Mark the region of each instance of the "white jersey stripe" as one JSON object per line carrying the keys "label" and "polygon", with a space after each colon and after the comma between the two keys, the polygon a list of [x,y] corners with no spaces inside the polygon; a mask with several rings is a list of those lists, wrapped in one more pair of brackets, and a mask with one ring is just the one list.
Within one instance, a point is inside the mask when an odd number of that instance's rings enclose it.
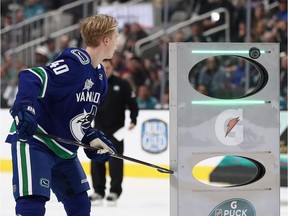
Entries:
{"label": "white jersey stripe", "polygon": [[30,145],[26,144],[25,146],[26,160],[27,173],[28,181],[28,194],[31,195],[32,195],[32,179],[31,164],[30,151],[29,149]]}
{"label": "white jersey stripe", "polygon": [[19,195],[22,196],[23,196],[23,187],[22,172],[21,158],[20,149],[20,142],[17,142],[16,146],[17,156],[17,163],[18,173],[19,189]]}

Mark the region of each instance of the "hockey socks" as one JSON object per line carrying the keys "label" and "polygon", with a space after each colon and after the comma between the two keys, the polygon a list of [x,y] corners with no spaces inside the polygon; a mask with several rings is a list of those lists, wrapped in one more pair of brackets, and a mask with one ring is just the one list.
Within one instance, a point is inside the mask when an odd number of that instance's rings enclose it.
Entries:
{"label": "hockey socks", "polygon": [[90,216],[91,207],[91,203],[89,199],[86,191],[84,192],[82,192],[69,197],[63,201],[62,202],[64,205],[64,207],[68,216]]}
{"label": "hockey socks", "polygon": [[16,206],[15,211],[16,209],[16,215],[27,216],[44,216],[45,212],[45,204],[47,200],[45,197],[39,196],[25,196],[27,197],[22,197],[18,198],[16,202]]}

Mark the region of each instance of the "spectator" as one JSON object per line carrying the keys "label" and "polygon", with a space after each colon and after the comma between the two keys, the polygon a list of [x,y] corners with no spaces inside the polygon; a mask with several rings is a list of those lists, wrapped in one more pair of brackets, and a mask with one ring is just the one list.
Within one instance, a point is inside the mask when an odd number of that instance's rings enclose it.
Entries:
{"label": "spectator", "polygon": [[195,0],[196,7],[195,5],[196,13],[199,15],[201,15],[210,11],[213,10],[213,6],[210,0]]}
{"label": "spectator", "polygon": [[255,5],[252,9],[252,29],[256,28],[256,27],[259,22],[263,22],[265,25],[266,26],[269,20],[268,19],[268,15],[266,11],[265,6],[263,2],[259,2],[255,4]]}
{"label": "spectator", "polygon": [[287,21],[287,0],[278,0],[278,7],[273,11],[272,12],[271,18],[269,20],[267,24],[267,28],[272,29],[275,25],[276,22],[280,20],[284,20]]}
{"label": "spectator", "polygon": [[278,43],[279,42],[280,44],[280,52],[287,52],[287,20],[280,20],[276,22],[272,30],[273,33]]}
{"label": "spectator", "polygon": [[59,39],[59,43],[60,51],[61,51],[65,49],[70,47],[70,43],[71,39],[68,35],[62,35]]}
{"label": "spectator", "polygon": [[12,17],[11,13],[8,13],[7,15],[2,18],[1,16],[2,19],[1,24],[1,28],[4,28],[9,26],[12,25]]}
{"label": "spectator", "polygon": [[[15,60],[13,58],[12,54],[8,52],[7,51],[4,55],[2,64],[1,65],[1,79],[6,79],[4,80],[10,81],[17,77],[17,70],[15,66],[14,68],[14,64]],[[18,60],[15,62],[19,62]]]}
{"label": "spectator", "polygon": [[262,41],[260,42],[270,43],[277,42],[275,35],[274,36],[273,32],[269,31],[267,31],[262,35],[261,39],[262,37]]}
{"label": "spectator", "polygon": [[208,91],[206,86],[202,84],[201,84],[197,86],[196,90],[200,93],[206,95],[208,95]]}
{"label": "spectator", "polygon": [[23,10],[24,18],[27,19],[31,18],[38,15],[42,14],[46,11],[45,10],[44,6],[41,3],[40,4],[38,0],[26,0],[24,4]]}
{"label": "spectator", "polygon": [[24,21],[24,16],[22,7],[16,10],[16,23],[20,23],[20,22]]}
{"label": "spectator", "polygon": [[170,43],[171,41],[170,37],[165,37],[167,38],[162,37],[160,38],[159,39],[159,43],[156,51],[154,57],[153,61],[155,61],[155,62],[158,67],[158,68],[162,68],[163,56],[163,50],[165,45],[167,50],[166,55],[166,61],[167,59],[165,67],[168,67],[169,54],[168,49],[169,45],[169,41]]}
{"label": "spectator", "polygon": [[232,41],[235,42],[245,42],[246,40],[246,23],[244,22],[240,22],[238,25],[238,29],[237,34],[236,33],[233,39],[232,37]]}
{"label": "spectator", "polygon": [[[16,3],[17,4],[10,3],[4,10],[6,9],[7,12],[1,14],[2,16],[1,15],[2,20],[1,24],[1,28],[4,28],[9,26],[12,25],[12,17],[14,12],[15,14],[15,22],[16,24],[22,22],[24,19],[23,10],[22,6]],[[3,10],[3,7],[2,8]],[[2,13],[2,10],[1,11]]]}
{"label": "spectator", "polygon": [[279,0],[278,3],[279,1],[278,9],[275,14],[274,17],[275,21],[282,20],[286,20],[287,22],[287,15],[288,17],[287,10],[287,0]]}
{"label": "spectator", "polygon": [[130,72],[125,74],[123,77],[129,81],[132,88],[134,92],[136,92],[138,87],[138,86],[143,85],[145,84],[146,80],[148,77],[148,73],[142,61],[139,57],[135,57],[135,56],[131,58],[130,57],[128,67]]}
{"label": "spectator", "polygon": [[139,109],[155,109],[156,105],[158,104],[158,100],[155,97],[151,96],[149,88],[145,85],[142,85],[138,87],[137,96],[137,102]]}
{"label": "spectator", "polygon": [[206,42],[210,41],[210,40],[206,38],[203,34],[203,27],[201,23],[199,22],[195,22],[190,25],[190,34],[186,39],[185,41],[188,42]]}
{"label": "spectator", "polygon": [[233,89],[237,88],[241,88],[244,87],[245,71],[245,60],[242,58],[236,58],[238,59],[238,63],[237,64],[232,66],[229,71],[231,73],[230,78],[230,85]]}
{"label": "spectator", "polygon": [[45,46],[38,46],[35,51],[35,66],[39,66],[46,65],[48,62],[48,58],[49,52],[47,47]]}
{"label": "spectator", "polygon": [[112,61],[114,69],[118,75],[118,76],[122,77],[122,76],[126,71],[127,73],[127,70],[125,62],[125,58],[124,53],[117,51],[113,54]]}
{"label": "spectator", "polygon": [[45,43],[46,46],[48,50],[48,63],[52,62],[58,55],[60,52],[56,50],[57,46],[56,48],[56,40],[53,38],[48,38]]}
{"label": "spectator", "polygon": [[175,42],[184,42],[185,40],[184,39],[185,37],[183,31],[178,30],[178,31],[173,34],[172,41]]}
{"label": "spectator", "polygon": [[221,98],[225,98],[224,94],[226,90],[224,89],[228,88],[227,83],[228,85],[228,78],[227,73],[221,65],[219,59],[216,57],[210,57],[205,60],[205,63],[204,67],[200,70],[198,81],[198,85],[203,85],[205,86],[207,90],[207,94],[212,97]]}
{"label": "spectator", "polygon": [[123,52],[124,46],[129,34],[130,34],[130,25],[129,23],[125,23],[123,26],[122,30],[119,33],[117,40],[117,44],[118,48],[117,48],[119,52]]}
{"label": "spectator", "polygon": [[157,104],[156,104],[155,108],[158,109],[169,109],[169,88],[166,88],[162,97],[162,102]]}
{"label": "spectator", "polygon": [[255,24],[254,28],[252,28],[252,41],[257,42],[263,42],[263,35],[265,34],[266,30],[266,24],[265,22],[260,20],[256,23]]}
{"label": "spectator", "polygon": [[159,70],[155,62],[151,61],[151,60],[147,58],[145,59],[144,60],[144,65],[148,73],[148,77],[145,82],[145,83],[149,88],[152,96],[160,100],[160,99],[161,79],[159,74]]}
{"label": "spectator", "polygon": [[[11,54],[7,52],[4,56],[4,62],[1,66],[1,91],[2,95],[1,100],[1,107],[4,108],[10,107],[12,106],[16,96],[17,90],[17,86],[18,80],[17,75],[18,77],[18,71],[19,71],[25,68],[25,67],[22,62],[18,59],[15,60]],[[14,65],[15,61],[17,63]]]}
{"label": "spectator", "polygon": [[143,38],[148,36],[148,34],[146,33],[138,22],[133,22],[130,27],[130,31],[127,37],[127,39],[124,45],[124,50],[127,50],[133,53],[134,53],[135,43],[139,40]]}

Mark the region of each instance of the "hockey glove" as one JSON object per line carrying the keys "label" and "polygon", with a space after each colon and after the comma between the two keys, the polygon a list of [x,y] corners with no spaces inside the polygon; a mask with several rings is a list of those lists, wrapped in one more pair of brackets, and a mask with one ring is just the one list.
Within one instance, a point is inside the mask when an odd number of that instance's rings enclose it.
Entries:
{"label": "hockey glove", "polygon": [[111,156],[112,155],[116,154],[116,150],[110,140],[109,140],[105,137],[104,133],[99,130],[95,129],[92,130],[85,134],[82,140],[83,143],[95,148],[95,150],[88,149],[84,149],[86,156],[92,160],[94,160],[100,162],[105,162],[109,160],[110,160]]}
{"label": "hockey glove", "polygon": [[31,103],[19,103],[17,104],[13,104],[15,105],[11,108],[10,113],[14,119],[16,124],[16,131],[18,135],[20,141],[24,141],[24,142],[31,137],[32,137],[37,128],[37,124],[34,107],[33,108]]}

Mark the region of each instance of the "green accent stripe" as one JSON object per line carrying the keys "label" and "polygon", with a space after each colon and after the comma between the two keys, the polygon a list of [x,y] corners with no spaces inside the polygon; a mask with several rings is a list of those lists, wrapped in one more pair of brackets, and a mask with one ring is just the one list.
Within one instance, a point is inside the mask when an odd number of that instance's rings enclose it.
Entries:
{"label": "green accent stripe", "polygon": [[[49,138],[41,136],[42,135],[34,135],[33,137],[39,141],[40,141],[46,145],[58,156],[64,159],[70,159],[76,156],[76,154],[65,148],[55,141]],[[11,135],[15,133],[16,131],[16,126],[14,121],[11,126],[9,134]],[[38,125],[37,131],[40,133],[46,133],[44,130],[39,128],[40,126]]]}
{"label": "green accent stripe", "polygon": [[[64,159],[70,159],[75,157],[76,155],[76,153],[74,153],[62,146],[58,143],[52,139],[38,135],[34,135],[33,137],[39,141],[43,143],[49,147],[56,155]],[[11,126],[9,134],[12,135],[15,133],[16,133],[16,126],[14,121]],[[37,131],[40,133],[46,133],[44,130],[39,128],[40,126],[38,125]]]}
{"label": "green accent stripe", "polygon": [[9,134],[14,134],[16,131],[16,126],[15,121],[13,121],[9,131]]}
{"label": "green accent stripe", "polygon": [[[64,159],[70,159],[75,157],[76,155],[76,153],[74,153],[69,150],[65,148],[55,141],[47,137],[44,137],[38,134],[33,136],[34,138],[42,142],[46,145],[58,156]],[[37,131],[40,133],[45,133],[45,132],[38,128]]]}
{"label": "green accent stripe", "polygon": [[30,70],[28,70],[35,74],[39,77],[42,83],[42,89],[39,96],[41,98],[43,98],[45,95],[47,87],[48,77],[46,71],[41,67],[37,67],[39,68],[30,68]]}
{"label": "green accent stripe", "polygon": [[20,153],[21,161],[22,177],[23,193],[24,197],[25,195],[29,195],[28,190],[28,181],[27,166],[27,162],[25,147],[26,144],[24,142],[20,142]]}

